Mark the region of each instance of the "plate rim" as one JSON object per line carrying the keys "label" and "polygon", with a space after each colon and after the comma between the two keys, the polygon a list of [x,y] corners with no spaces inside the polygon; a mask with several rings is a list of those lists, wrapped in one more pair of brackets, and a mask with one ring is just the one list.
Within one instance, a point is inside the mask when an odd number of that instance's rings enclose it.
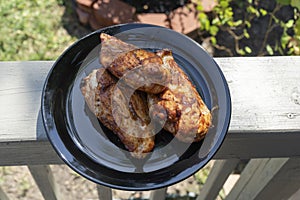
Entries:
{"label": "plate rim", "polygon": [[[198,171],[200,169],[194,169],[185,175],[184,179],[174,180],[170,181],[171,179],[163,183],[155,185],[142,187],[138,188],[134,187],[122,186],[109,183],[103,181],[84,173],[80,171],[75,167],[73,165],[60,150],[58,146],[61,146],[65,144],[55,144],[49,130],[47,117],[48,113],[46,113],[47,109],[45,109],[46,99],[46,90],[49,83],[49,79],[55,67],[69,51],[77,45],[82,41],[90,37],[95,34],[99,34],[113,28],[118,27],[124,27],[129,26],[133,27],[126,30],[129,30],[142,27],[153,27],[165,29],[180,35],[194,43],[196,45],[206,54],[207,58],[216,65],[219,74],[222,79],[222,82],[225,90],[227,111],[225,122],[227,122],[225,126],[222,127],[223,134],[218,137],[216,143],[213,145],[218,147],[212,149],[204,160],[202,167],[206,165],[213,157],[221,147],[227,134],[229,128],[231,116],[232,108],[230,91],[227,82],[223,73],[216,61],[206,51],[201,45],[185,35],[164,27],[148,24],[144,24],[128,23],[126,24],[120,24],[104,28],[94,31],[79,39],[62,52],[62,54],[56,59],[48,73],[44,83],[41,98],[41,107],[42,119],[44,127],[47,137],[55,151],[64,162],[66,164],[72,169],[84,177],[96,183],[112,188],[131,191],[141,191],[157,189],[178,183]],[[59,134],[57,129],[55,128],[56,132]]]}

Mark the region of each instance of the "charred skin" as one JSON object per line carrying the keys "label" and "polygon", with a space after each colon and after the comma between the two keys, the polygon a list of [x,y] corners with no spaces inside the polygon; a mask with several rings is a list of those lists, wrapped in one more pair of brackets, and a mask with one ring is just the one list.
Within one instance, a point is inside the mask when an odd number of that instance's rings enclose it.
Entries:
{"label": "charred skin", "polygon": [[100,60],[99,60],[102,65],[106,68],[118,57],[123,54],[130,51],[137,49],[137,47],[133,45],[126,43],[118,39],[117,38],[104,33],[101,33],[100,35],[101,43]]}
{"label": "charred skin", "polygon": [[[100,62],[107,70],[103,68],[95,70],[82,80],[81,90],[87,104],[90,109],[104,125],[117,134],[121,141],[134,157],[138,158],[142,158],[154,148],[154,137],[151,132],[151,129],[145,127],[150,123],[149,112],[151,117],[162,121],[168,119],[164,125],[164,129],[168,131],[181,141],[190,143],[199,141],[204,138],[211,124],[211,114],[196,89],[185,74],[176,63],[170,50],[165,50],[155,53],[149,52],[138,48],[133,45],[124,42],[114,37],[102,33],[100,36],[102,43],[100,55]],[[117,82],[123,82],[134,89],[147,92],[147,94],[136,90],[130,98],[129,103],[125,103],[127,98],[117,85]]]}
{"label": "charred skin", "polygon": [[[138,91],[133,94],[128,105],[124,101],[124,96],[121,91],[116,88],[116,84],[117,80],[106,70],[103,68],[92,71],[92,73],[82,80],[81,87],[82,93],[89,108],[105,126],[114,132],[132,155],[137,158],[142,158],[154,148],[154,138],[150,132],[145,131],[143,127],[150,122],[147,105],[145,99],[145,95]],[[114,117],[113,112],[118,112],[112,106],[112,101],[116,101],[116,103],[126,109],[125,116],[122,117],[122,125],[117,124],[115,120],[121,120]],[[143,138],[139,134],[143,133]],[[124,112],[121,113],[124,115]]]}
{"label": "charred skin", "polygon": [[147,51],[142,49],[138,49],[134,46],[126,43],[113,37],[103,33],[100,36],[102,42],[102,46],[100,54],[100,61],[103,66],[107,69],[116,77],[125,81],[127,85],[144,92],[157,94],[161,92],[166,88],[165,85],[169,81],[170,77],[170,72],[163,65],[162,58],[152,52]]}
{"label": "charred skin", "polygon": [[[167,86],[168,89],[164,91],[157,95],[152,94],[148,94],[148,105],[150,109],[153,105],[157,104],[161,106],[166,110],[167,116],[161,116],[163,117],[167,117],[167,120],[165,124],[164,129],[168,131],[181,141],[189,143],[199,141],[203,139],[208,131],[208,130],[211,125],[211,114],[209,110],[203,101],[196,89],[182,69],[178,66],[173,57],[171,51],[164,50],[157,53],[163,60],[165,66],[167,66],[170,71],[172,76],[171,80]],[[162,112],[159,110],[152,110],[151,115],[158,116]]]}

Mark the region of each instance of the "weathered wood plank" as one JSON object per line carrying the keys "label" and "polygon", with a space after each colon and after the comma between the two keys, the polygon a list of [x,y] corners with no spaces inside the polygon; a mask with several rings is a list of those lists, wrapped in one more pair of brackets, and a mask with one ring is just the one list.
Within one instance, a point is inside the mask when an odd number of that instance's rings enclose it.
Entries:
{"label": "weathered wood plank", "polygon": [[296,192],[287,200],[299,200],[300,194],[300,187],[297,191],[298,192]]}
{"label": "weathered wood plank", "polygon": [[238,198],[240,194],[244,189],[247,185],[250,180],[251,180],[252,176],[257,173],[257,174],[261,173],[262,170],[270,159],[268,158],[266,159],[253,159],[249,161],[244,170],[243,170],[239,179],[236,183],[232,190],[230,192],[226,197],[226,200],[233,200],[238,199]]}
{"label": "weathered wood plank", "polygon": [[[255,199],[258,200],[271,199],[278,200],[287,199],[293,195],[300,187],[300,159],[298,158],[291,158],[293,159],[288,159],[281,168],[277,172],[260,192]],[[275,193],[277,195],[274,195],[274,191]]]}
{"label": "weathered wood plank", "polygon": [[0,62],[0,109],[1,113],[0,120],[0,141],[14,141],[27,140],[46,139],[44,129],[40,119],[41,119],[40,110],[41,94],[44,82],[53,62],[48,62],[37,61],[33,62]]}
{"label": "weathered wood plank", "polygon": [[271,157],[275,158],[284,157],[299,157],[300,155],[299,140],[300,142],[300,130],[290,130],[287,126],[286,130],[266,131],[260,132],[256,131],[250,132],[238,132],[229,130],[229,132],[224,141],[221,147],[217,153],[214,158],[217,159],[224,159],[237,158],[241,159],[262,158],[267,158]]}
{"label": "weathered wood plank", "polygon": [[97,185],[97,188],[99,200],[112,200],[112,189],[101,185]]}
{"label": "weathered wood plank", "polygon": [[0,142],[0,166],[4,166],[25,165],[36,165],[57,164],[61,164],[63,163],[54,150],[51,145],[48,141],[40,140],[35,141],[26,141],[4,142]]}
{"label": "weathered wood plank", "polygon": [[300,159],[298,158],[288,159],[290,158],[273,158],[271,159],[257,159],[251,160],[247,166],[242,173],[240,178],[236,185],[226,198],[226,200],[235,199],[257,199],[255,200],[272,199],[278,200],[283,199],[288,199],[292,195],[299,189],[300,185],[299,179],[300,177],[299,164],[300,166]]}
{"label": "weathered wood plank", "polygon": [[8,197],[2,189],[0,186],[0,200],[9,200],[9,198]]}
{"label": "weathered wood plank", "polygon": [[[215,157],[216,159],[233,158],[243,159],[269,157],[300,157],[300,150],[297,145],[300,138],[300,106],[299,101],[300,81],[300,57],[258,57],[247,58],[216,58],[227,79],[231,92],[233,108],[229,133],[220,149]],[[29,61],[25,62],[0,62],[0,113],[0,165],[29,164],[48,164],[61,163],[49,144],[42,124],[40,112],[40,99],[44,80],[52,65],[52,61]],[[6,154],[13,155],[14,160],[10,161]],[[277,148],[280,147],[289,146],[289,148]],[[35,146],[41,147],[43,151]]]}
{"label": "weathered wood plank", "polygon": [[224,73],[230,88],[232,97],[232,116],[230,129],[235,132],[253,132],[258,133],[268,131],[284,130],[288,128],[290,130],[299,130],[300,114],[300,57],[245,57],[239,58],[222,58],[216,59]]}
{"label": "weathered wood plank", "polygon": [[62,199],[57,186],[54,179],[51,169],[48,165],[32,165],[27,167],[29,168],[31,174],[40,190],[40,191],[43,196],[45,200],[58,200]]}
{"label": "weathered wood plank", "polygon": [[150,196],[150,200],[164,200],[166,197],[167,187],[163,188],[151,191]]}
{"label": "weathered wood plank", "polygon": [[219,192],[222,188],[228,177],[232,172],[237,165],[239,161],[238,159],[230,159],[226,160],[221,160],[215,161],[215,162],[210,172],[204,185],[201,190],[199,195],[196,200],[216,199],[217,195],[218,197]]}

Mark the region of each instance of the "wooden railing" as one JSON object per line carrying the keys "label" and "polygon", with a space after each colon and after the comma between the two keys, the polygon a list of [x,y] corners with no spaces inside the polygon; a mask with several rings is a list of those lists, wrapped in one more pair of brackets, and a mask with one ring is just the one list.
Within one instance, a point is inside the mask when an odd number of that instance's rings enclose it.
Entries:
{"label": "wooden railing", "polygon": [[[229,131],[223,144],[215,156],[216,161],[203,188],[199,192],[197,200],[208,199],[215,199],[227,179],[241,160],[246,160],[247,164],[241,173],[240,177],[230,193],[226,196],[226,200],[235,199],[287,199],[300,189],[300,57],[242,57],[238,58],[216,58],[228,82],[232,98],[232,116]],[[44,81],[53,63],[52,61],[28,61],[26,62],[0,62],[0,166],[27,165],[45,200],[46,199],[64,199],[58,191],[58,187],[48,164],[63,164],[48,141],[42,123],[40,111],[40,98]],[[98,185],[99,199],[113,199],[111,189]],[[157,200],[165,198],[166,188],[153,191],[150,198]],[[0,200],[8,200],[7,196],[0,185]]]}

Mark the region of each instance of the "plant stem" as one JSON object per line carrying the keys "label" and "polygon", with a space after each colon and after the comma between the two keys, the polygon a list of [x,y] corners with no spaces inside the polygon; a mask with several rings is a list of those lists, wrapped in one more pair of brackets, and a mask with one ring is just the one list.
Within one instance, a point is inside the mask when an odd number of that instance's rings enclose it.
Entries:
{"label": "plant stem", "polygon": [[268,24],[266,33],[261,47],[258,53],[258,56],[263,56],[264,54],[263,52],[266,45],[267,41],[268,38],[270,33],[277,25],[272,25],[273,19],[274,14],[281,8],[281,5],[279,4],[277,4],[275,8],[272,12],[271,14],[270,12],[270,18]]}

